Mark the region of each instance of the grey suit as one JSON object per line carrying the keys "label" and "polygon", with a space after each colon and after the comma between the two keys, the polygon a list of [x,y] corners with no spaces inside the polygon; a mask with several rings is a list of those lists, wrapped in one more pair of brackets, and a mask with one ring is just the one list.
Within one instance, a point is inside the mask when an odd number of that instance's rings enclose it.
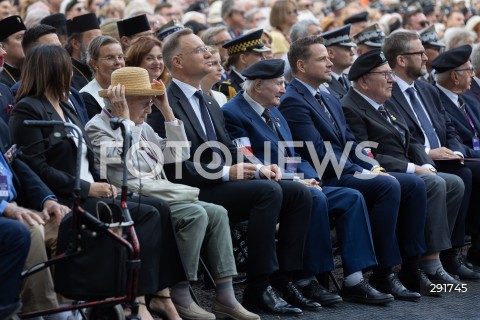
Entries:
{"label": "grey suit", "polygon": [[[377,161],[388,171],[399,172],[407,172],[408,163],[413,163],[417,165],[433,164],[431,158],[425,153],[423,145],[419,144],[410,134],[404,119],[392,104],[386,103],[384,107],[389,115],[390,123],[367,101],[353,89],[350,89],[341,102],[348,123],[356,137],[357,141],[374,141],[380,144],[375,148],[371,150]],[[448,173],[438,173],[438,175],[422,174],[417,174],[425,183],[427,194],[427,218],[425,226],[425,234],[427,249],[427,253],[433,253],[451,248],[450,238],[463,197],[464,187],[463,183],[459,177]]]}

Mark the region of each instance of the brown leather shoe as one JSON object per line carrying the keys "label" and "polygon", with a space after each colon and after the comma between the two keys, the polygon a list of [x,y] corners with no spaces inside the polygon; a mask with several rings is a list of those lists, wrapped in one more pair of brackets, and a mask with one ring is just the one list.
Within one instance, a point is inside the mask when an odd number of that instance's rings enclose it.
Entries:
{"label": "brown leather shoe", "polygon": [[219,303],[220,302],[215,302],[212,308],[212,312],[216,317],[218,319],[222,319],[245,320],[260,320],[259,316],[247,310],[239,303],[233,308],[224,305]]}
{"label": "brown leather shoe", "polygon": [[194,302],[192,302],[190,306],[187,308],[183,307],[179,305],[175,304],[174,305],[177,310],[177,311],[182,319],[191,320],[212,320],[216,319],[215,315],[209,312],[208,312],[200,307]]}

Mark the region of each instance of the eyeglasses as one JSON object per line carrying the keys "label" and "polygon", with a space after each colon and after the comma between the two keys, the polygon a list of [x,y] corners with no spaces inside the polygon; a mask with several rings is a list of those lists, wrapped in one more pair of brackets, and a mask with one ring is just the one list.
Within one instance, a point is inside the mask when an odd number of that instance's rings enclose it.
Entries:
{"label": "eyeglasses", "polygon": [[424,54],[425,56],[425,51],[419,51],[417,52],[410,52],[399,54],[402,55],[420,55],[421,58]]}
{"label": "eyeglasses", "polygon": [[458,72],[463,71],[468,71],[469,74],[472,74],[474,72],[474,68],[472,66],[471,68],[457,69],[452,70]]}
{"label": "eyeglasses", "polygon": [[109,56],[101,58],[97,58],[100,60],[104,60],[108,62],[109,63],[113,63],[117,61],[118,60],[120,62],[125,61],[125,57],[124,55],[120,55],[118,56]]}
{"label": "eyeglasses", "polygon": [[395,72],[392,70],[388,71],[384,71],[372,72],[368,72],[371,74],[382,74],[387,81],[390,78],[395,76]]}
{"label": "eyeglasses", "polygon": [[178,55],[183,55],[194,54],[198,54],[207,52],[209,49],[209,47],[208,46],[205,46],[197,48],[192,51],[183,53],[179,53]]}
{"label": "eyeglasses", "polygon": [[237,10],[233,9],[235,10],[232,10],[232,14],[237,13],[241,15],[242,16],[246,15],[245,14],[245,11]]}
{"label": "eyeglasses", "polygon": [[287,11],[287,15],[295,14],[296,16],[298,14],[298,10],[296,9],[295,9],[291,11]]}

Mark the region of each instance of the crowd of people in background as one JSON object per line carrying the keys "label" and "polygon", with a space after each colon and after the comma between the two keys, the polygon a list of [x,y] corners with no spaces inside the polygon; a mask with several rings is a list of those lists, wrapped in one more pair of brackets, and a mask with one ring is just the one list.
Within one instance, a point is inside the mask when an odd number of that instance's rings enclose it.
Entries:
{"label": "crowd of people in background", "polygon": [[[480,0],[89,0],[0,0],[0,265],[0,320],[11,319],[15,314],[57,308],[68,301],[55,292],[53,268],[47,268],[22,281],[19,273],[56,255],[59,224],[72,209],[76,167],[80,164],[81,206],[94,213],[101,202],[118,202],[124,164],[105,159],[122,156],[123,131],[110,127],[112,117],[121,118],[132,132],[132,143],[140,146],[131,156],[135,170],[128,173],[129,206],[141,250],[137,298],[141,319],[220,319],[257,320],[261,313],[296,316],[344,301],[371,304],[387,304],[395,300],[418,301],[425,295],[439,295],[433,284],[441,283],[463,288],[467,282],[480,280],[480,103]],[[230,229],[232,223],[248,222],[246,284],[242,297],[235,296],[232,279],[238,274]],[[211,310],[206,310],[191,296],[189,284],[198,280],[200,256],[208,261],[216,291]],[[58,143],[49,144],[53,129],[26,127],[23,120],[53,120],[76,124],[84,135],[68,134]],[[336,234],[344,275],[340,292],[328,291],[325,280],[334,268],[332,231]],[[67,319],[72,312],[52,314],[49,319]],[[82,162],[77,163],[78,143],[88,146],[79,153]]]}

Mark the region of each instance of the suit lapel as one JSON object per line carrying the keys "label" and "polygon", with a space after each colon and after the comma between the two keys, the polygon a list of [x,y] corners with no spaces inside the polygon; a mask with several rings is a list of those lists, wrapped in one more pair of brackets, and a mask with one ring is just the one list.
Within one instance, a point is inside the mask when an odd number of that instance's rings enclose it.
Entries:
{"label": "suit lapel", "polygon": [[194,111],[187,98],[177,85],[172,81],[170,85],[172,92],[177,100],[177,103],[182,110],[185,114],[189,121],[191,122],[192,126],[202,140],[206,142],[208,140],[199,120]]}

